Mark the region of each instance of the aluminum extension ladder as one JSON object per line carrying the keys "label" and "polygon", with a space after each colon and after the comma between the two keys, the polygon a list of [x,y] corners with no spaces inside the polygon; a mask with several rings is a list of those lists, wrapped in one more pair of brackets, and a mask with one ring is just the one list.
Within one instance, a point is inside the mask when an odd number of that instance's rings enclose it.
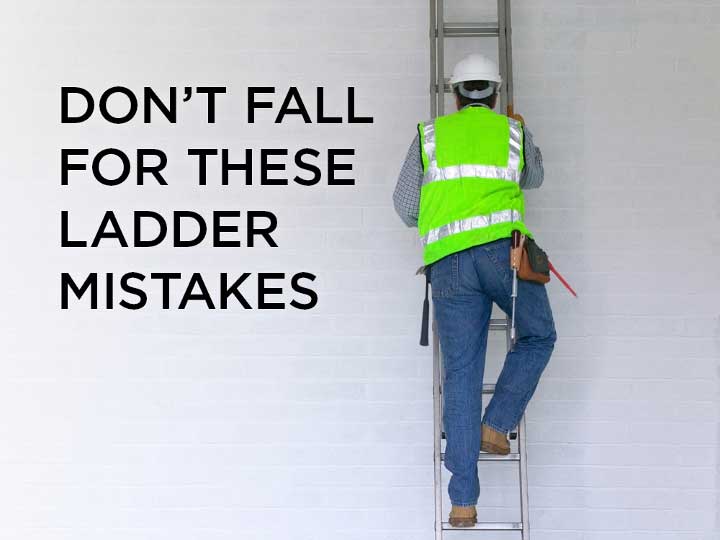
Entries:
{"label": "aluminum extension ladder", "polygon": [[[444,40],[448,38],[479,37],[498,37],[498,53],[500,73],[503,79],[499,102],[500,110],[504,111],[513,104],[511,17],[510,0],[497,0],[497,22],[449,23],[444,21],[444,0],[430,0],[430,99],[431,107],[430,111],[433,118],[444,114],[444,94],[452,91],[448,83],[449,79],[445,77]],[[443,85],[438,84],[441,80]]]}
{"label": "aluminum extension ladder", "polygon": [[[451,92],[445,73],[444,58],[444,39],[459,37],[498,37],[499,66],[503,82],[500,98],[500,110],[506,111],[513,103],[512,62],[510,0],[497,0],[498,13],[497,22],[461,23],[449,23],[444,21],[444,0],[430,0],[430,75],[431,117],[444,115],[444,94]],[[521,516],[519,522],[479,522],[472,527],[456,528],[444,521],[442,475],[444,456],[442,449],[442,440],[445,436],[442,424],[442,359],[436,323],[433,319],[433,380],[434,424],[434,481],[435,503],[435,540],[442,540],[444,530],[457,531],[483,530],[488,531],[520,531],[522,540],[529,540],[529,519],[527,469],[525,430],[525,415],[521,418],[516,431],[510,434],[510,440],[517,440],[517,451],[504,456],[479,452],[478,461],[518,462],[518,468]],[[510,320],[506,319],[490,319],[490,330],[506,332],[506,344],[510,347]],[[483,384],[483,394],[493,394],[494,384]]]}

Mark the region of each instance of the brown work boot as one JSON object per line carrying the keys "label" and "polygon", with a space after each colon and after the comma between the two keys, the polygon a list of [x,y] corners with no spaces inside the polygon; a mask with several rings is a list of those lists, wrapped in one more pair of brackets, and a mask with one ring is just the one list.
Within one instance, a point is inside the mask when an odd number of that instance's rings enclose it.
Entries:
{"label": "brown work boot", "polygon": [[510,453],[510,445],[506,434],[495,430],[484,424],[482,424],[481,439],[481,450],[488,453],[506,455]]}
{"label": "brown work boot", "polygon": [[475,506],[459,506],[453,505],[449,515],[449,522],[452,527],[472,527],[477,521],[477,514]]}

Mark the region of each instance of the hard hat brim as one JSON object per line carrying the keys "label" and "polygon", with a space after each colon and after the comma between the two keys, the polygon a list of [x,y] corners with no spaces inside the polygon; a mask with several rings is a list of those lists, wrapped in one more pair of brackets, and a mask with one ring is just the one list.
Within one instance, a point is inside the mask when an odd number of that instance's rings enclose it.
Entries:
{"label": "hard hat brim", "polygon": [[465,74],[452,77],[449,82],[450,86],[461,82],[478,80],[479,81],[489,81],[497,83],[499,86],[502,82],[502,78],[498,75],[488,75],[488,73],[472,73],[468,74]]}

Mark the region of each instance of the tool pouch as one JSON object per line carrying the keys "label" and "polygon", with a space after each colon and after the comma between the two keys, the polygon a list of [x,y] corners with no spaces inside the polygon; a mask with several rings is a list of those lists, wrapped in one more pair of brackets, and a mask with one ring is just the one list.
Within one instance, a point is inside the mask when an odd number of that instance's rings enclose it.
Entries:
{"label": "tool pouch", "polygon": [[547,255],[537,244],[533,239],[526,237],[524,239],[520,263],[518,271],[518,278],[528,281],[533,281],[539,283],[544,284],[550,281],[550,277],[549,260]]}

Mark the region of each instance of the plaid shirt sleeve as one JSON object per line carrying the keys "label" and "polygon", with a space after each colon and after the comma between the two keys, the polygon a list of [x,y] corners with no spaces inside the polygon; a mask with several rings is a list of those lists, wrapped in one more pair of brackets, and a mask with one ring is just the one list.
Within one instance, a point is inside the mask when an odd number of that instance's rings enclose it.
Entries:
{"label": "plaid shirt sleeve", "polygon": [[419,135],[416,134],[409,148],[400,172],[394,192],[393,197],[394,208],[407,227],[416,227],[419,213],[420,191],[423,175],[422,159],[421,154]]}
{"label": "plaid shirt sleeve", "polygon": [[531,132],[523,125],[524,138],[523,149],[525,162],[525,166],[522,172],[519,184],[522,189],[532,189],[540,187],[544,179],[544,171],[542,155],[539,147],[535,146]]}

